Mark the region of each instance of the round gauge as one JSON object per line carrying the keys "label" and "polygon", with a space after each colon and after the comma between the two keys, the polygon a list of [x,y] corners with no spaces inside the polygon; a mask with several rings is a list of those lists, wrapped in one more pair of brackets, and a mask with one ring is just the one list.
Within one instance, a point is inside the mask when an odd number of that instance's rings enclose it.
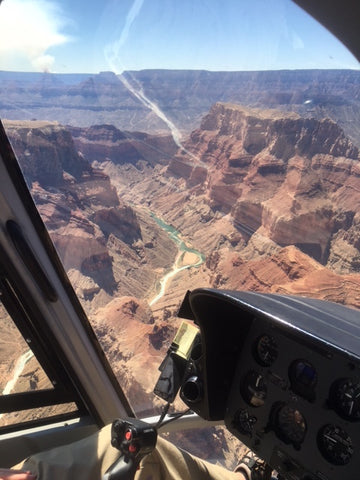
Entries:
{"label": "round gauge", "polygon": [[255,347],[255,355],[257,360],[261,365],[266,366],[271,366],[277,358],[278,354],[278,347],[274,338],[267,334],[263,334],[257,341]]}
{"label": "round gauge", "polygon": [[347,432],[340,427],[332,424],[327,424],[319,432],[317,437],[319,449],[326,460],[335,465],[345,465],[350,461],[354,451],[351,439]]}
{"label": "round gauge", "polygon": [[279,438],[288,443],[291,443],[295,446],[299,446],[303,442],[306,432],[307,428],[305,419],[301,412],[297,409],[289,405],[285,404],[281,404],[276,407],[275,422],[275,431],[279,437]]}
{"label": "round gauge", "polygon": [[317,383],[317,373],[315,369],[311,363],[305,360],[300,359],[295,361],[290,365],[289,372],[289,377],[291,385],[292,390],[296,393],[300,395],[310,401],[315,401],[315,387]]}
{"label": "round gauge", "polygon": [[240,388],[241,393],[245,401],[250,405],[254,407],[260,407],[264,405],[266,399],[267,393],[267,386],[265,381],[262,375],[255,371],[251,369],[244,378]]}
{"label": "round gauge", "polygon": [[249,412],[245,409],[241,409],[236,412],[234,419],[233,424],[237,429],[240,433],[247,435],[251,437],[252,435],[254,426],[258,419],[254,416],[249,414]]}
{"label": "round gauge", "polygon": [[337,380],[332,386],[330,393],[330,403],[339,415],[351,420],[360,420],[360,383],[354,379],[348,378]]}

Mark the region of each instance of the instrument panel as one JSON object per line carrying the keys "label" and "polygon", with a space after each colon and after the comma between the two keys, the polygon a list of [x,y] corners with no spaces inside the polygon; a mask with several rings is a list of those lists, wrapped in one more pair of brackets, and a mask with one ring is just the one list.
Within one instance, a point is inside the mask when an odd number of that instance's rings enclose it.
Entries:
{"label": "instrument panel", "polygon": [[[301,476],[308,471],[329,476],[336,466],[342,466],[341,471],[347,476],[347,466],[351,466],[355,451],[355,447],[360,441],[360,431],[358,421],[360,417],[360,386],[359,367],[340,355],[322,348],[310,342],[299,343],[297,338],[279,328],[273,327],[265,320],[254,317],[244,348],[240,354],[226,409],[225,422],[228,429],[250,447],[268,458],[273,467],[288,472],[292,470],[301,470]],[[302,466],[301,459],[306,458],[306,466]]]}
{"label": "instrument panel", "polygon": [[[357,311],[325,302],[272,295],[251,294],[247,292],[220,292],[203,289],[194,291],[194,298],[188,299],[196,323],[200,326],[203,354],[200,363],[193,364],[191,372],[191,384],[198,383],[198,392],[203,392],[202,397],[186,398],[186,377],[182,389],[183,400],[203,418],[223,417],[226,426],[232,433],[286,478],[293,480],[336,480],[342,475],[347,479],[357,479],[360,466],[359,449],[360,441],[360,361],[354,347],[359,343],[360,319]],[[223,391],[223,404],[214,406],[214,400],[219,403]],[[225,364],[221,359],[222,355],[228,350]]]}

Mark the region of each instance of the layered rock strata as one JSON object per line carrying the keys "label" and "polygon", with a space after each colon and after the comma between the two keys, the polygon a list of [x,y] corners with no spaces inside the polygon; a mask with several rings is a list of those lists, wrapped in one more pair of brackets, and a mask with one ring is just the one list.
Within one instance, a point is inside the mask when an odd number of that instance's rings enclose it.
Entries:
{"label": "layered rock strata", "polygon": [[[200,198],[205,196],[212,211],[230,215],[232,224],[246,241],[261,228],[261,235],[280,246],[294,245],[302,251],[321,263],[342,272],[355,272],[360,258],[356,231],[358,222],[357,211],[360,204],[360,195],[356,185],[359,181],[359,151],[336,124],[327,118],[321,121],[302,118],[295,114],[286,114],[275,111],[262,111],[226,104],[216,104],[202,121],[201,128],[193,132],[184,148],[168,166],[168,174],[185,180],[188,189],[193,191]],[[195,181],[199,169],[204,173]],[[185,151],[192,152],[190,157]]]}
{"label": "layered rock strata", "polygon": [[160,164],[167,164],[169,160],[176,152],[178,148],[171,135],[152,135],[140,132],[125,132],[121,131],[112,125],[96,125],[88,128],[68,127],[68,129],[71,133],[76,147],[86,157],[89,162],[107,160],[116,164],[129,163],[139,166],[144,161],[153,166]]}

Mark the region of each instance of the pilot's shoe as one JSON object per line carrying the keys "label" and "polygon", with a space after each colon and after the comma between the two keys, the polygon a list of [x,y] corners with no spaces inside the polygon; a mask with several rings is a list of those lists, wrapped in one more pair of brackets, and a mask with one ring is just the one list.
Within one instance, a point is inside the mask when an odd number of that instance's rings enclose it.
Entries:
{"label": "pilot's shoe", "polygon": [[265,462],[257,457],[250,450],[241,460],[234,472],[241,472],[245,476],[247,480],[272,480],[272,468]]}

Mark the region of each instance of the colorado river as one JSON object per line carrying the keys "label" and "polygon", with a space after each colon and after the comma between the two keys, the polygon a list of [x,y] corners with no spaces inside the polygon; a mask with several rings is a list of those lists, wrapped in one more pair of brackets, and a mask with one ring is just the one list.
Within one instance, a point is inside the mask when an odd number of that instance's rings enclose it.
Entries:
{"label": "colorado river", "polygon": [[[198,267],[205,261],[205,255],[194,249],[187,246],[185,242],[180,237],[180,233],[173,227],[167,224],[153,214],[151,214],[152,217],[161,228],[167,232],[172,240],[177,244],[179,251],[171,270],[164,275],[159,281],[160,287],[159,291],[155,297],[150,300],[149,305],[151,306],[159,300],[164,294],[168,280],[181,271],[189,268]],[[192,257],[196,260],[195,261],[184,265],[183,263],[186,253],[190,253]]]}
{"label": "colorado river", "polygon": [[34,353],[30,350],[20,356],[16,363],[12,379],[8,381],[2,393],[4,395],[10,394],[19,378],[22,373],[27,362],[32,358],[33,354]]}
{"label": "colorado river", "polygon": [[[13,376],[7,383],[5,387],[2,392],[3,395],[7,395],[11,393],[14,388],[28,361],[32,358],[34,354],[31,350],[29,350],[19,357],[16,363],[14,370]],[[2,418],[4,414],[0,414],[0,418]]]}

